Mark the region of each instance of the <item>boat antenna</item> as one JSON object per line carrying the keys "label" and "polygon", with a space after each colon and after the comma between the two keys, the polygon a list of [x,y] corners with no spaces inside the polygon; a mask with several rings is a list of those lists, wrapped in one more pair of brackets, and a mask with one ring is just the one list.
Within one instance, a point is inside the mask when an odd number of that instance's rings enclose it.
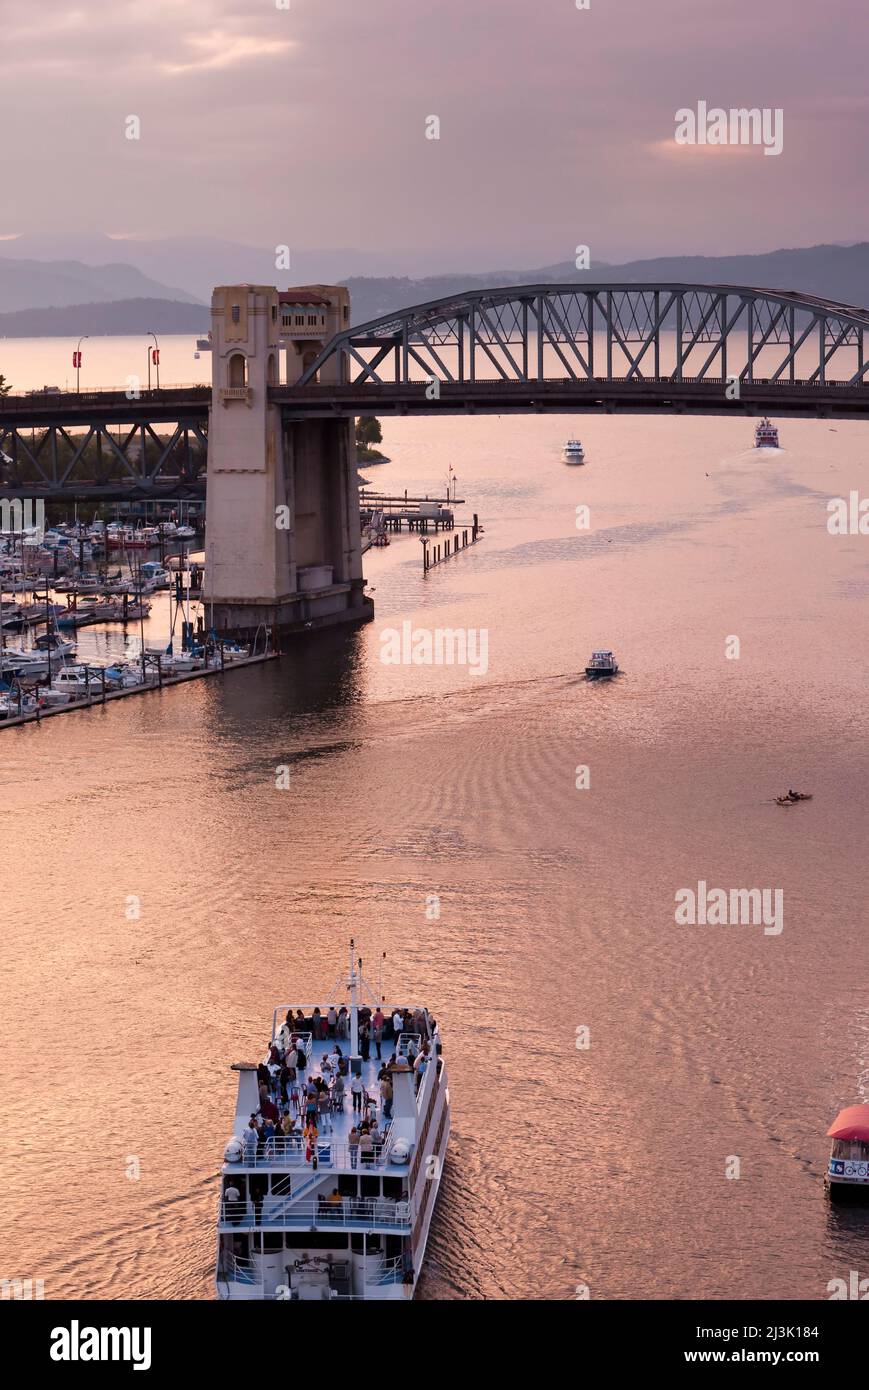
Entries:
{"label": "boat antenna", "polygon": [[351,1058],[359,1057],[358,1034],[358,1013],[357,976],[354,964],[355,941],[351,937],[349,952],[349,970],[348,985],[351,1003],[350,1014],[350,1024]]}

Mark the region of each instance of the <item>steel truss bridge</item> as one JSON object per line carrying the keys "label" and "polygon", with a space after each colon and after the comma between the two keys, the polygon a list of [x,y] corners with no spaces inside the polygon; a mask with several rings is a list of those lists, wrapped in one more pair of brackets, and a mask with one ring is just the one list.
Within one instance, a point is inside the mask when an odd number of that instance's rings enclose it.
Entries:
{"label": "steel truss bridge", "polygon": [[[805,294],[728,285],[574,283],[519,286],[475,291],[408,308],[335,335],[295,384],[268,388],[287,425],[309,418],[423,413],[622,412],[869,418],[869,311]],[[131,402],[123,391],[0,397],[1,493],[39,497],[202,496],[211,388],[198,386],[146,392]]]}

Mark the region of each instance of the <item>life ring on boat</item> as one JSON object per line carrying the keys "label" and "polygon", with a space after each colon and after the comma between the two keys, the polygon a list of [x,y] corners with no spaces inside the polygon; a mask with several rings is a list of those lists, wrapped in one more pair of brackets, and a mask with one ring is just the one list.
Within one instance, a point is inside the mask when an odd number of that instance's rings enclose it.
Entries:
{"label": "life ring on boat", "polygon": [[236,1163],[241,1161],[243,1154],[243,1145],[241,1140],[234,1135],[226,1144],[224,1151],[224,1161],[228,1163]]}
{"label": "life ring on boat", "polygon": [[409,1161],[411,1149],[410,1142],[406,1139],[400,1138],[395,1141],[390,1150],[389,1155],[391,1161],[397,1164],[405,1164]]}

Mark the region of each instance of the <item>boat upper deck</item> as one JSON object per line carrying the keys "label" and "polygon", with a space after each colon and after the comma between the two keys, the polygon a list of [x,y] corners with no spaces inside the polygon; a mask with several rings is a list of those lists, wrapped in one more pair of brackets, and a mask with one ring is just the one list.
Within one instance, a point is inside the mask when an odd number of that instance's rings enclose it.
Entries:
{"label": "boat upper deck", "polygon": [[[352,1012],[345,1007],[279,1006],[274,1010],[272,1039],[263,1062],[234,1064],[240,1075],[234,1127],[235,1152],[227,1145],[224,1171],[251,1169],[291,1169],[311,1165],[312,1149],[306,1130],[309,1083],[328,1088],[328,1104],[318,1104],[316,1112],[318,1166],[345,1170],[370,1167],[406,1173],[407,1157],[393,1162],[392,1149],[397,1138],[415,1139],[417,1113],[430,1093],[426,1072],[436,1075],[440,1068],[440,1038],[436,1023],[423,1008],[384,1007],[381,1035],[372,1024],[374,1009],[358,1008],[358,1053],[351,1059]],[[404,1071],[422,1054],[424,1061],[412,1077],[416,1101],[414,1116],[393,1116],[394,1099],[380,1081],[393,1079],[387,1069],[395,1063]],[[367,1154],[350,1143],[352,1129],[367,1130],[373,1142]],[[274,1136],[251,1138],[251,1118],[260,1128],[269,1117],[274,1125]],[[287,1068],[284,1058],[294,1050],[305,1053],[305,1067]],[[288,1117],[294,1124],[288,1136],[283,1132]],[[357,1076],[361,1084],[354,1097],[353,1086]]]}

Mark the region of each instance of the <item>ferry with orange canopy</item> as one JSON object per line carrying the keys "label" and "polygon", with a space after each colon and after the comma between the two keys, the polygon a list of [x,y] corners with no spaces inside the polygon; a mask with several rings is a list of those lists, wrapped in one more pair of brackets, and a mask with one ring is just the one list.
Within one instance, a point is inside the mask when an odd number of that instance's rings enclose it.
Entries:
{"label": "ferry with orange canopy", "polygon": [[826,1183],[831,1200],[839,1202],[869,1197],[869,1103],[861,1103],[847,1107],[840,1111],[827,1133],[832,1141],[831,1151],[826,1178]]}

